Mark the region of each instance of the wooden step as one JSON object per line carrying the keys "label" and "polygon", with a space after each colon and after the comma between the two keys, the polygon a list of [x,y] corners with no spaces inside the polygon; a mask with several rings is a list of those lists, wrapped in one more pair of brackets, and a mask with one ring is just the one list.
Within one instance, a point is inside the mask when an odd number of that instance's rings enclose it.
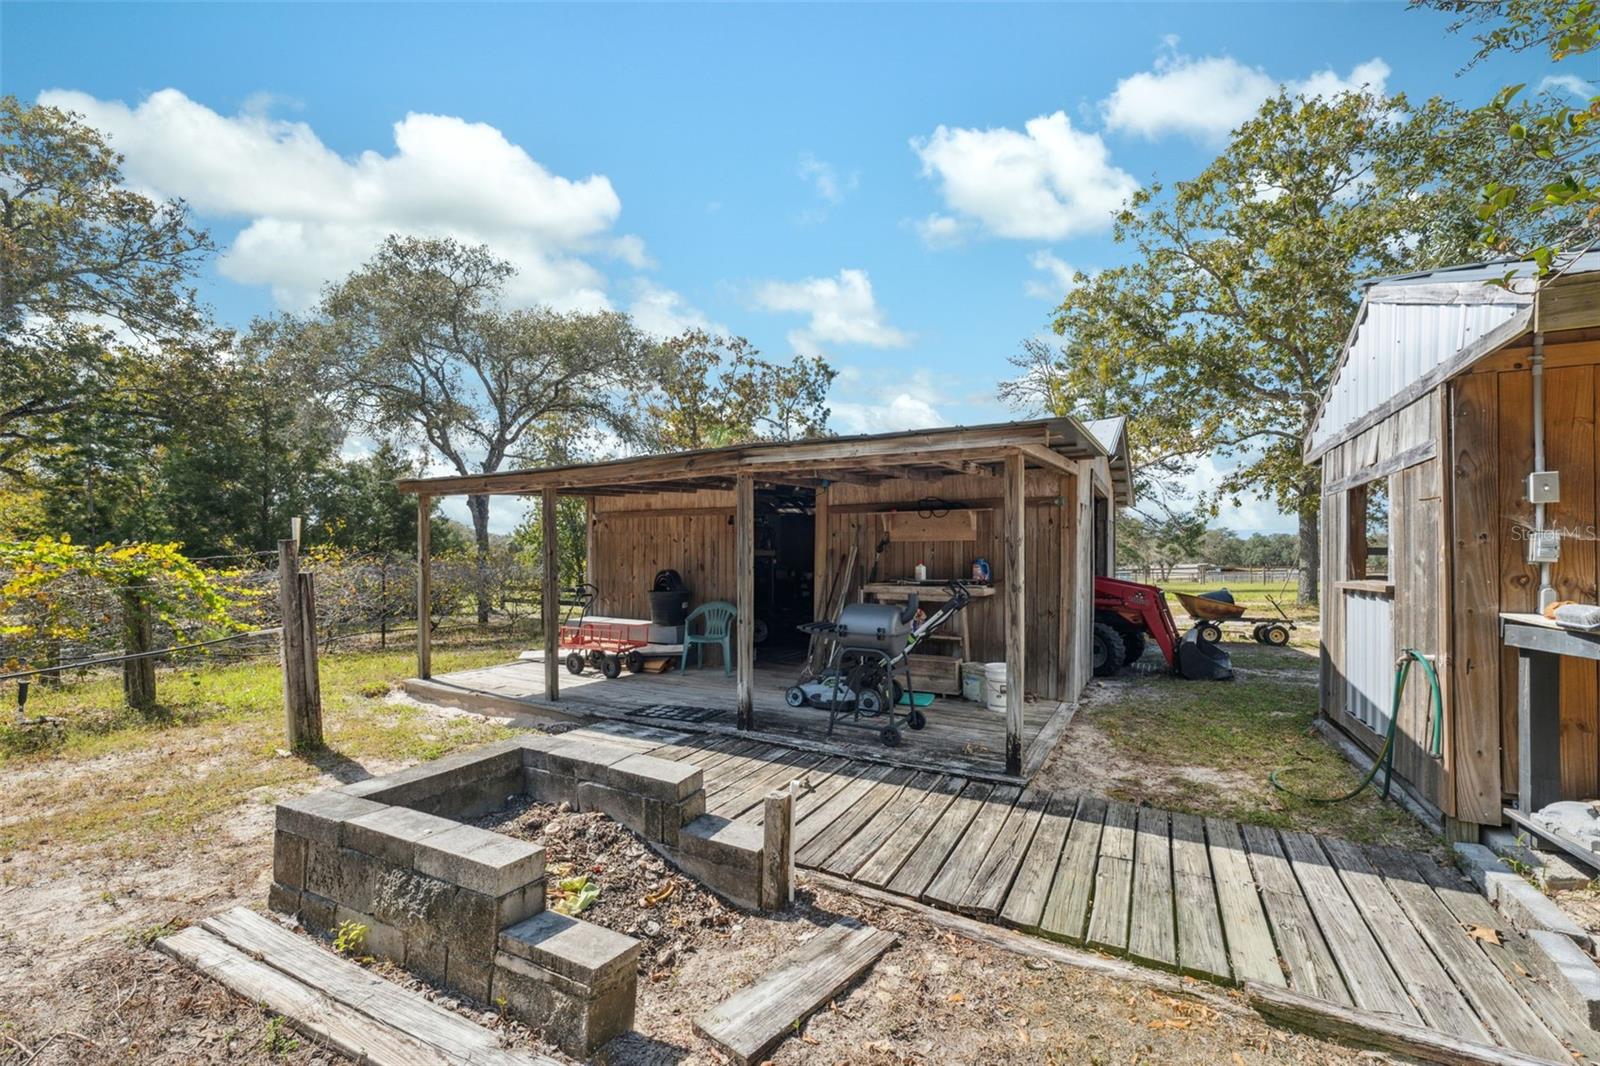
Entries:
{"label": "wooden step", "polygon": [[554,1066],[556,1061],[540,1055],[501,1048],[496,1034],[468,1019],[372,973],[247,908],[237,907],[155,942],[157,949],[228,986],[231,990],[278,1013],[309,1038],[322,1041],[358,1061],[381,1066]]}
{"label": "wooden step", "polygon": [[742,1066],[763,1061],[785,1036],[797,1032],[801,1023],[852,984],[898,941],[894,934],[842,921],[813,936],[809,941],[781,957],[772,969],[695,1021],[696,1030]]}

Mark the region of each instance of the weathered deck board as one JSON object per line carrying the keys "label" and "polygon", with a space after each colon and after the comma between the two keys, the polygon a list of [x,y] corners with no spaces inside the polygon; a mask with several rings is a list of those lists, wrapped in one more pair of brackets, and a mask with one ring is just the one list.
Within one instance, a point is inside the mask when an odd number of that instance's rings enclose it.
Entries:
{"label": "weathered deck board", "polygon": [[1492,1042],[1489,1034],[1373,866],[1357,845],[1338,840],[1321,841],[1351,896],[1377,938],[1388,961],[1407,988],[1425,1024],[1476,1042]]}
{"label": "weathered deck board", "polygon": [[1128,925],[1136,844],[1137,808],[1122,801],[1110,801],[1107,805],[1104,828],[1101,837],[1087,937],[1087,943],[1091,946],[1119,953],[1126,949],[1128,941]]}
{"label": "weathered deck board", "polygon": [[923,892],[923,899],[954,909],[979,873],[983,863],[1021,793],[1015,786],[996,787],[977,813],[938,874]]}
{"label": "weathered deck board", "polygon": [[1175,968],[1178,960],[1169,812],[1155,808],[1143,807],[1138,810],[1130,907],[1128,953],[1133,959],[1168,968]]}
{"label": "weathered deck board", "polygon": [[956,906],[960,912],[990,919],[998,914],[1012,889],[1012,882],[1025,857],[1051,796],[1049,792],[1030,788],[1022,793],[992,841],[983,860]]}
{"label": "weathered deck board", "polygon": [[796,849],[796,861],[807,866],[819,866],[838,848],[849,841],[858,831],[896,797],[916,773],[906,768],[893,768],[890,772],[864,792],[847,809],[836,815],[822,831],[810,837],[806,844]]}
{"label": "weathered deck board", "polygon": [[1204,818],[1208,854],[1213,872],[1219,908],[1226,931],[1228,960],[1237,981],[1251,980],[1278,987],[1287,987],[1287,980],[1272,934],[1238,824],[1228,819]]}
{"label": "weathered deck board", "polygon": [[862,883],[881,888],[887,886],[922,843],[930,829],[940,821],[945,813],[968,784],[965,778],[951,775],[943,777],[934,785],[925,799],[917,804],[906,819],[856,872],[853,877]]}
{"label": "weathered deck board", "polygon": [[1522,934],[1514,930],[1484,897],[1453,868],[1445,869],[1424,856],[1405,856],[1461,927],[1481,925],[1499,929],[1502,935],[1498,944],[1475,939],[1476,945],[1557,1039],[1579,1049],[1592,1059],[1600,1059],[1600,1036],[1572,1011],[1566,999],[1555,992],[1558,986],[1549,983],[1548,958]]}
{"label": "weathered deck board", "polygon": [[760,803],[767,792],[785,786],[791,781],[803,777],[805,772],[823,761],[823,756],[811,753],[799,753],[794,757],[780,762],[764,773],[745,777],[735,787],[721,791],[708,801],[707,812],[733,820]]}
{"label": "weathered deck board", "polygon": [[1073,793],[1058,792],[1051,795],[1028,849],[1022,860],[1000,915],[1003,923],[1019,928],[1031,930],[1039,926],[1078,802]]}
{"label": "weathered deck board", "polygon": [[794,847],[797,857],[810,841],[828,829],[836,819],[843,816],[864,795],[896,768],[880,765],[869,765],[852,762],[833,773],[823,787],[833,786],[830,796],[804,814],[797,813],[797,823],[795,827]]}
{"label": "weathered deck board", "polygon": [[889,891],[919,899],[941,869],[970,823],[994,790],[993,786],[980,782],[970,782],[930,827],[889,883]]}
{"label": "weathered deck board", "polygon": [[1100,797],[1085,796],[1080,799],[1039,924],[1041,932],[1080,944],[1086,935],[1090,897],[1095,882],[1097,861],[1107,806]]}
{"label": "weathered deck board", "polygon": [[762,1062],[785,1037],[798,1031],[801,1023],[851,985],[897,942],[894,933],[840,923],[814,935],[810,940],[778,959],[772,970],[730,996],[694,1022],[695,1029],[742,1066]]}
{"label": "weathered deck board", "polygon": [[1497,969],[1432,887],[1410,856],[1392,849],[1373,849],[1367,852],[1416,928],[1448,970],[1485,1025],[1505,1044],[1558,1062],[1567,1059],[1566,1051],[1501,971]]}
{"label": "weathered deck board", "polygon": [[1382,1014],[1391,1014],[1411,1024],[1421,1020],[1403,985],[1386,958],[1316,838],[1308,833],[1284,831],[1281,835],[1286,854],[1354,1002],[1358,1008]]}
{"label": "weathered deck board", "polygon": [[1243,838],[1249,850],[1249,859],[1280,954],[1288,970],[1289,988],[1345,1006],[1352,1006],[1353,1002],[1275,832],[1262,826],[1241,826]]}
{"label": "weathered deck board", "polygon": [[821,864],[821,868],[830,873],[850,878],[890,839],[920,803],[928,803],[928,796],[942,775],[930,771],[916,774],[901,792],[879,810]]}
{"label": "weathered deck board", "polygon": [[1171,816],[1171,841],[1175,910],[1178,944],[1178,967],[1184,972],[1226,981],[1231,977],[1225,946],[1225,939],[1202,819],[1195,815],[1175,813]]}

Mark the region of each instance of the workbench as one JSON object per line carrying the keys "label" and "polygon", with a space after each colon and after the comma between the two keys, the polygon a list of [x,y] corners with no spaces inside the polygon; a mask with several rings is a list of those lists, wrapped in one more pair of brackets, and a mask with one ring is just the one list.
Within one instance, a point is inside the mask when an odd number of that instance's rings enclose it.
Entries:
{"label": "workbench", "polygon": [[1563,656],[1600,661],[1600,632],[1568,628],[1538,614],[1501,613],[1500,622],[1502,643],[1518,652],[1519,672],[1518,703],[1518,807],[1505,812],[1513,821],[1592,864],[1595,860],[1594,854],[1535,822],[1530,816],[1561,799],[1560,758],[1560,661]]}

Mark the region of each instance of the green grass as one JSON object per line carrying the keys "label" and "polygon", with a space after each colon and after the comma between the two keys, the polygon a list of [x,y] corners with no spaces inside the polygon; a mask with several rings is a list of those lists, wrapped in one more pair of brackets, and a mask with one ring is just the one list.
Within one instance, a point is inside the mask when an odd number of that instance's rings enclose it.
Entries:
{"label": "green grass", "polygon": [[1325,833],[1359,841],[1424,846],[1432,841],[1409,815],[1393,804],[1380,802],[1376,785],[1344,804],[1316,804],[1273,788],[1267,777],[1277,769],[1284,785],[1316,797],[1347,793],[1361,779],[1352,766],[1311,727],[1317,712],[1316,660],[1300,648],[1277,649],[1231,642],[1226,645],[1240,674],[1232,682],[1190,682],[1164,675],[1147,677],[1122,686],[1094,707],[1093,723],[1108,738],[1121,764],[1129,767],[1111,791],[1118,798],[1278,827]]}
{"label": "green grass", "polygon": [[[146,854],[161,841],[198,831],[247,802],[269,803],[309,787],[323,773],[348,776],[356,764],[390,765],[425,760],[506,735],[506,729],[475,715],[445,716],[385,699],[392,685],[415,673],[414,652],[404,648],[339,651],[322,657],[320,665],[326,750],[300,756],[285,752],[281,670],[273,660],[161,672],[158,681],[159,711],[145,718],[122,707],[120,681],[112,677],[35,693],[27,712],[64,718],[64,726],[48,731],[0,725],[0,768],[16,782],[0,834],[0,855],[45,845],[107,849],[126,857]],[[508,661],[527,644],[527,635],[492,631],[451,633],[434,646],[434,665],[438,673]]]}

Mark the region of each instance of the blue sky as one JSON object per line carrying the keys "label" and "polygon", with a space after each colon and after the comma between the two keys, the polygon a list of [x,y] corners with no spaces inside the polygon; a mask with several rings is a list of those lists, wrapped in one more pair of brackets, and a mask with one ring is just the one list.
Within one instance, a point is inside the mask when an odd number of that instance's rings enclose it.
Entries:
{"label": "blue sky", "polygon": [[[0,11],[0,89],[76,108],[113,135],[134,185],[190,200],[223,252],[204,277],[203,295],[227,323],[309,301],[321,283],[358,265],[384,231],[405,230],[485,240],[523,268],[515,298],[574,307],[606,305],[634,310],[647,326],[713,325],[746,335],[769,355],[822,350],[839,369],[834,424],[844,432],[1011,417],[994,394],[1022,337],[1045,330],[1066,266],[1092,270],[1120,261],[1107,229],[1110,208],[1134,186],[1191,175],[1214,154],[1227,128],[1281,81],[1315,92],[1357,84],[1481,103],[1502,83],[1553,74],[1537,56],[1503,58],[1461,75],[1473,42],[1447,33],[1448,17],[1379,3],[1011,6],[623,6],[5,4]],[[1293,523],[1256,500],[1224,519],[1243,529],[1289,530]]]}

